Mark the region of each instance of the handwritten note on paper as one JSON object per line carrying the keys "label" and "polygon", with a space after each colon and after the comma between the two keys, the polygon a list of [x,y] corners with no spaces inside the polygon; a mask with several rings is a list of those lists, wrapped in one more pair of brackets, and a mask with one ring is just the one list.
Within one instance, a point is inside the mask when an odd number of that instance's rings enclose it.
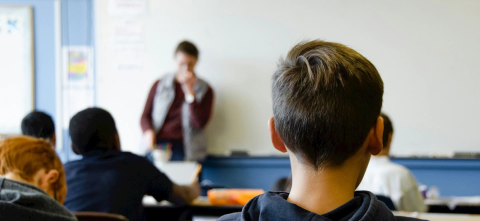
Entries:
{"label": "handwritten note on paper", "polygon": [[147,0],[109,0],[108,9],[109,15],[114,16],[133,16],[142,15],[147,13]]}
{"label": "handwritten note on paper", "polygon": [[143,59],[142,59],[145,55],[145,41],[144,26],[141,21],[133,20],[124,20],[120,21],[117,21],[113,26],[111,30],[110,37],[110,47],[112,54],[112,59],[115,63],[115,70],[122,71],[141,71],[143,68]]}

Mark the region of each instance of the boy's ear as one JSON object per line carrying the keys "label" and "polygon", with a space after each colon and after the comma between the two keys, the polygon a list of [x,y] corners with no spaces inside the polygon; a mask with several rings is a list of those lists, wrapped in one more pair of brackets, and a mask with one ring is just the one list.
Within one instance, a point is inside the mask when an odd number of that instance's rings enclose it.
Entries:
{"label": "boy's ear", "polygon": [[115,134],[115,150],[121,150],[121,146],[120,139],[117,131]]}
{"label": "boy's ear", "polygon": [[71,147],[72,150],[75,154],[80,155],[81,155],[79,151],[77,151],[72,142]]}
{"label": "boy's ear", "polygon": [[54,169],[51,170],[47,172],[49,173],[46,173],[46,180],[49,184],[53,184],[53,183],[57,182],[57,181],[59,178],[59,174],[58,170]]}
{"label": "boy's ear", "polygon": [[280,137],[275,128],[275,124],[274,119],[275,118],[271,117],[268,122],[268,125],[270,133],[272,143],[275,149],[276,149],[279,151],[284,153],[288,151],[287,150],[283,141]]}
{"label": "boy's ear", "polygon": [[379,116],[376,121],[375,125],[373,126],[369,142],[369,149],[371,154],[373,155],[377,155],[382,151],[383,147],[383,139],[384,123],[383,118]]}
{"label": "boy's ear", "polygon": [[55,146],[56,142],[56,135],[57,134],[53,133],[51,139],[52,144],[54,144]]}

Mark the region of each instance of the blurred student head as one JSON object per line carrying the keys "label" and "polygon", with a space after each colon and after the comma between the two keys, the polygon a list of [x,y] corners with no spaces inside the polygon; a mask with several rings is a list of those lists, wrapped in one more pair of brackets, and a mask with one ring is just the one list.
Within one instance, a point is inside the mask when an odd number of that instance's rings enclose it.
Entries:
{"label": "blurred student head", "polygon": [[197,62],[199,56],[199,52],[196,46],[192,43],[188,41],[184,41],[180,42],[175,51],[174,57],[175,63],[177,67],[177,74],[179,75],[183,75],[187,73],[188,72],[193,72]]}
{"label": "blurred student head", "polygon": [[285,58],[280,61],[272,79],[273,118],[269,122],[272,141],[275,147],[282,152],[289,151],[300,163],[316,170],[320,168],[342,166],[347,160],[353,156],[357,157],[362,164],[357,166],[365,171],[371,154],[377,154],[381,151],[382,143],[383,122],[379,115],[382,106],[383,82],[378,72],[372,63],[356,51],[341,44],[317,40],[300,43],[292,48]]}
{"label": "blurred student head", "polygon": [[42,139],[37,139],[32,137],[22,136],[16,137],[8,138],[0,142],[0,175],[4,176],[5,178],[30,184],[40,188],[57,201],[62,204],[65,200],[67,191],[64,168],[60,160],[48,142]]}
{"label": "blurred student head", "polygon": [[380,154],[377,155],[379,156],[389,156],[392,139],[394,130],[393,127],[393,125],[390,119],[386,114],[382,112],[380,116],[383,118],[384,124],[384,130],[382,138],[383,142],[383,148]]}
{"label": "blurred student head", "polygon": [[43,112],[38,111],[34,111],[24,117],[21,123],[21,127],[23,135],[31,136],[38,138],[42,138],[46,140],[51,144],[54,149],[56,140],[55,130],[55,126],[53,120],[50,116]]}
{"label": "blurred student head", "polygon": [[75,153],[83,155],[93,151],[113,149],[120,150],[120,144],[114,119],[109,112],[100,108],[88,108],[79,112],[70,120],[69,131],[72,142],[72,148]]}

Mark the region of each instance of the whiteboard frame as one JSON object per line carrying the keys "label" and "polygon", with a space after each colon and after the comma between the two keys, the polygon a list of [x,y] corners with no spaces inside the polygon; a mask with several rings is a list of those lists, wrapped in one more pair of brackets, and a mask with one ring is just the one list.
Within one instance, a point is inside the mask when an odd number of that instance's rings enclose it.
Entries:
{"label": "whiteboard frame", "polygon": [[[0,8],[6,9],[21,10],[28,10],[27,14],[29,17],[29,19],[25,19],[30,22],[28,23],[30,31],[30,35],[26,37],[30,38],[30,50],[26,50],[30,52],[30,61],[31,65],[30,74],[31,82],[30,80],[31,88],[31,105],[29,109],[29,111],[34,111],[36,102],[35,101],[35,61],[34,46],[35,48],[34,41],[34,26],[33,9],[31,6],[25,5],[16,5],[12,6],[8,5],[0,5]],[[21,133],[11,132],[4,132],[0,131],[0,138],[18,135],[22,134]]]}
{"label": "whiteboard frame", "polygon": [[56,144],[56,150],[61,152],[64,148],[63,145],[63,141],[64,133],[62,125],[63,125],[63,115],[62,111],[63,103],[63,94],[61,93],[62,89],[62,57],[61,59],[62,51],[62,33],[61,24],[62,26],[61,17],[61,0],[55,0],[54,5],[54,12],[55,16],[54,20],[55,40],[55,63],[56,61],[55,70],[55,86],[56,90],[55,97],[55,102],[56,118],[55,122]]}

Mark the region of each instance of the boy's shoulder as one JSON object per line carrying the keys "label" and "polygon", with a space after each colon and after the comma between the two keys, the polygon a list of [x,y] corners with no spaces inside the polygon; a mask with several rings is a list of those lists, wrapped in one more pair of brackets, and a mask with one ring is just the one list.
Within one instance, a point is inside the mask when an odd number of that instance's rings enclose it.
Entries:
{"label": "boy's shoulder", "polygon": [[76,220],[73,214],[51,197],[45,193],[45,192],[34,186],[26,183],[5,179],[0,177],[0,186],[2,186],[2,190],[0,193],[0,216],[1,220],[31,220],[33,216],[38,220],[52,220],[69,221]]}
{"label": "boy's shoulder", "polygon": [[406,188],[406,189],[415,187],[416,189],[416,181],[413,175],[409,169],[403,165],[392,162],[385,167],[381,173],[377,174],[377,176],[382,176],[385,178],[383,179],[391,180],[395,180],[394,182],[400,183],[402,187],[402,188]]}
{"label": "boy's shoulder", "polygon": [[370,176],[375,176],[382,177],[386,179],[393,177],[401,177],[403,178],[412,176],[410,170],[406,167],[400,164],[390,161],[390,159],[378,159],[374,158],[368,168],[367,171],[367,178],[370,174]]}
{"label": "boy's shoulder", "polygon": [[421,220],[422,221],[427,221],[425,220],[416,218],[408,217],[399,216],[395,216],[395,220],[398,221],[417,221]]}
{"label": "boy's shoulder", "polygon": [[[243,221],[245,220],[242,215],[242,212],[235,212],[237,213],[228,214],[221,217],[216,221]],[[420,219],[408,217],[399,216],[395,216],[394,219],[396,221],[418,221],[422,219]],[[381,217],[378,218],[381,219]]]}
{"label": "boy's shoulder", "polygon": [[400,164],[394,162],[390,162],[390,164],[388,164],[388,168],[394,171],[405,173],[408,173],[409,171],[410,170],[406,167]]}
{"label": "boy's shoulder", "polygon": [[228,214],[221,217],[216,221],[239,221],[243,220],[242,215],[242,213],[240,212],[235,212],[237,213]]}

